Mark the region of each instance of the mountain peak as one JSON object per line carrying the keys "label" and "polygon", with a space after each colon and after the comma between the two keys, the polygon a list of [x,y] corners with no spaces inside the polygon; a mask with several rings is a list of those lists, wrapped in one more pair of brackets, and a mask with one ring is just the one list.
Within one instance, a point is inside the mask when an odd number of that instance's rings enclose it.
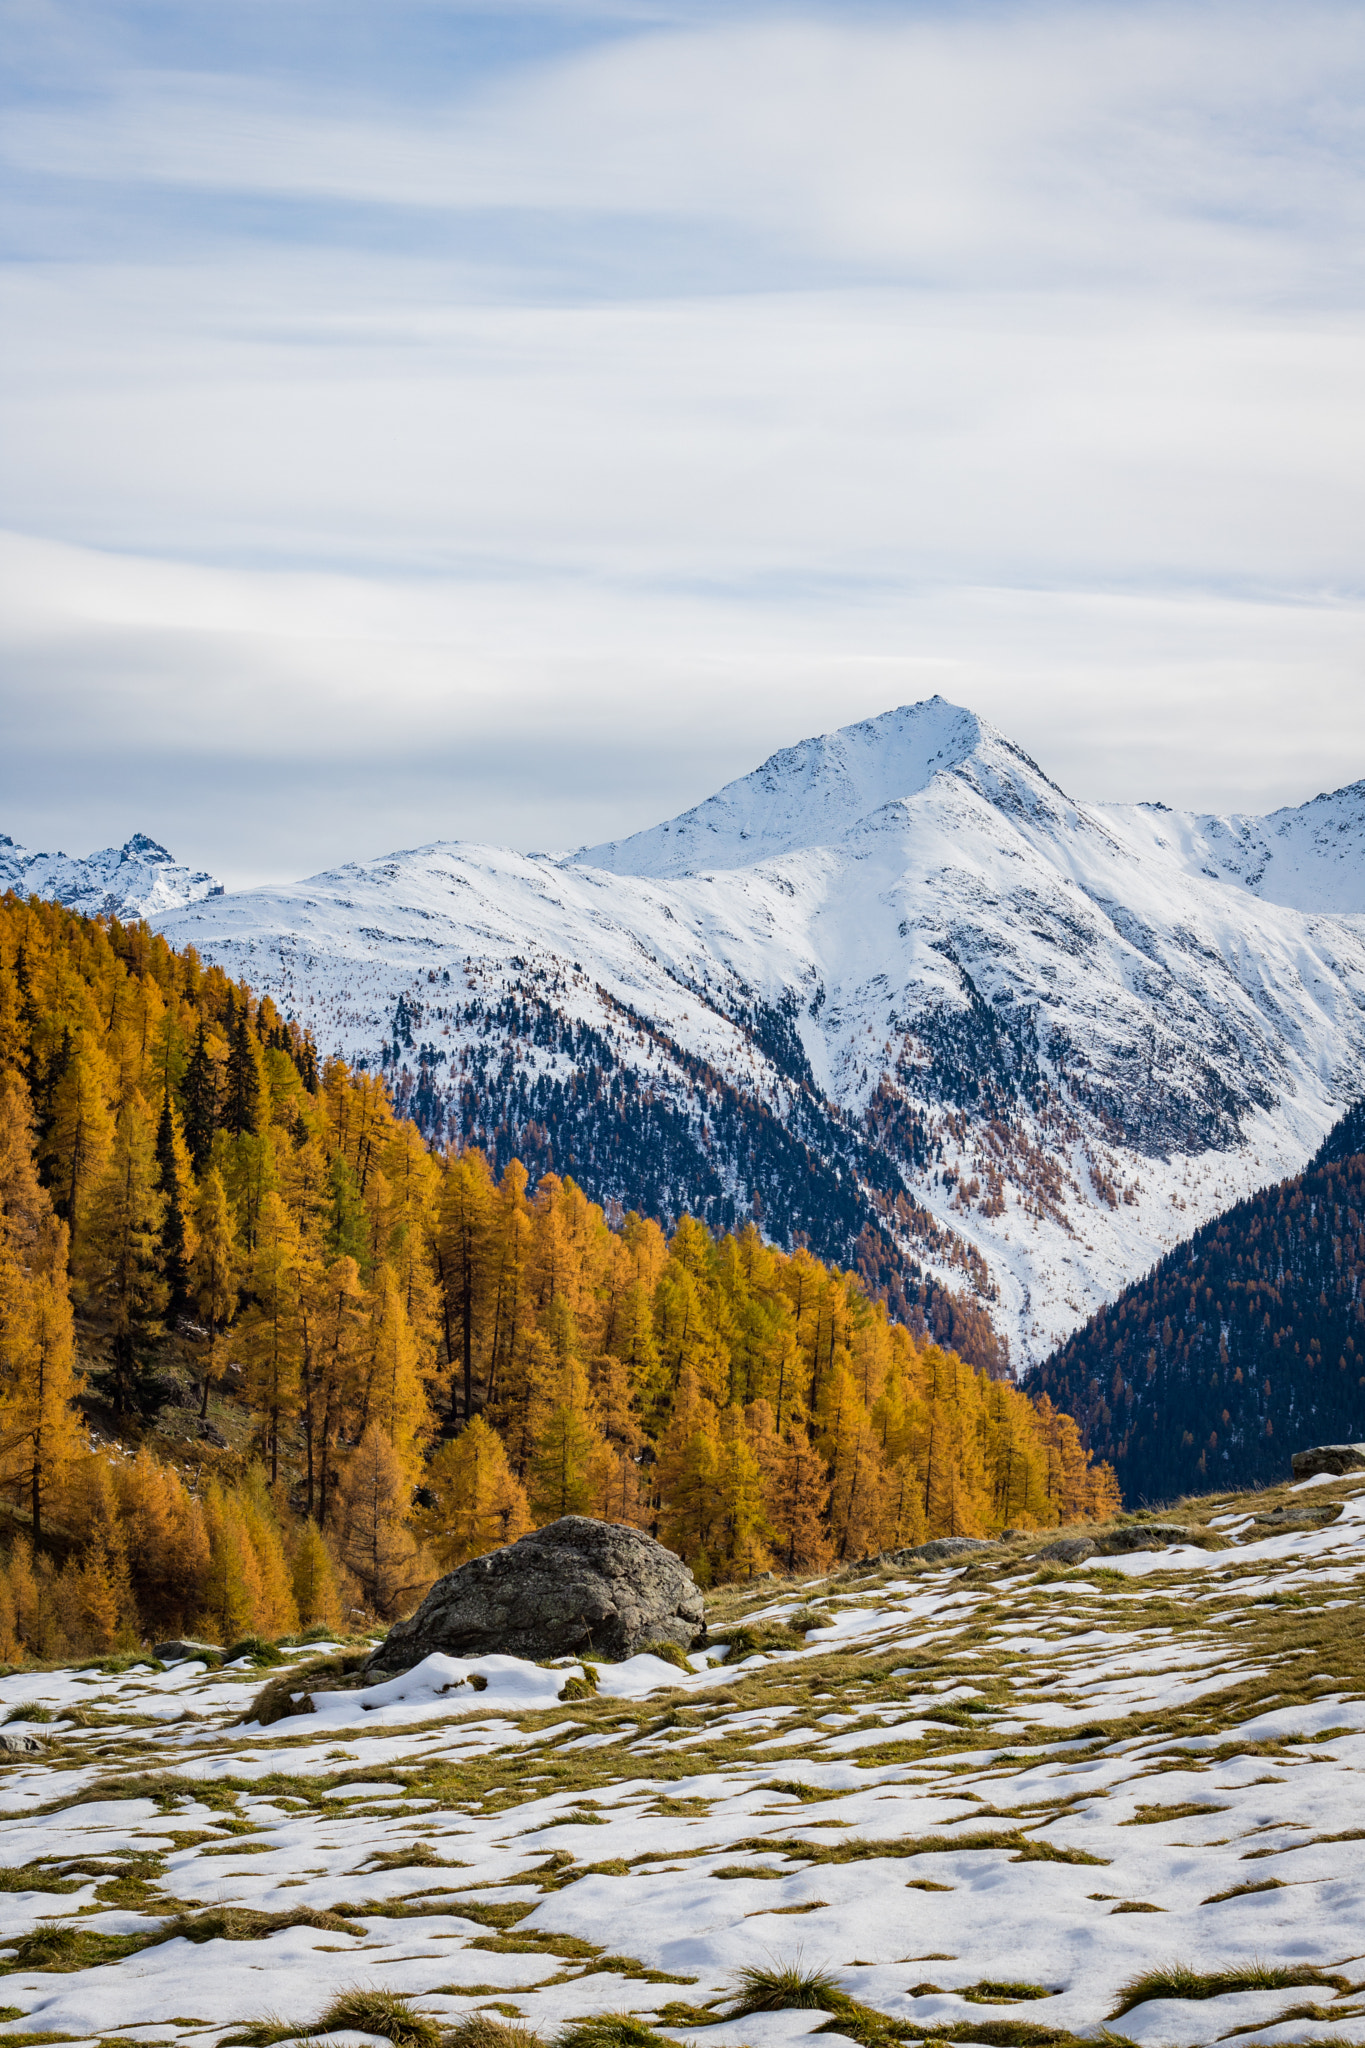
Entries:
{"label": "mountain peak", "polygon": [[568,863],[659,880],[704,868],[744,867],[806,847],[831,843],[883,805],[918,794],[938,774],[959,767],[982,748],[1011,748],[987,721],[937,695],[781,749],[753,771],[678,817],[627,838],[578,850]]}
{"label": "mountain peak", "polygon": [[59,852],[36,852],[16,843],[9,835],[0,835],[0,890],[12,889],[21,897],[36,896],[60,902],[67,907],[87,916],[113,916],[125,922],[178,909],[223,892],[223,886],[211,874],[179,866],[170,852],[146,833],[136,832],[120,846],[101,848],[82,860]]}

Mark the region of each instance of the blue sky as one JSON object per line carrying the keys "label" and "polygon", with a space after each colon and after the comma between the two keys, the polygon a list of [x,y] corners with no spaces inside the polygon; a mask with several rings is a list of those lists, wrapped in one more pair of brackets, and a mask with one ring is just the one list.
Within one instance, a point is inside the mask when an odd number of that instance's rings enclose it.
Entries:
{"label": "blue sky", "polygon": [[78,853],[141,827],[232,880],[287,875],[443,835],[559,847],[633,829],[696,799],[781,744],[937,690],[992,717],[1079,795],[1262,809],[1365,775],[1361,553],[1365,484],[1361,301],[1365,20],[1358,7],[883,6],[307,4],[84,6],[0,4],[0,713],[0,831]]}

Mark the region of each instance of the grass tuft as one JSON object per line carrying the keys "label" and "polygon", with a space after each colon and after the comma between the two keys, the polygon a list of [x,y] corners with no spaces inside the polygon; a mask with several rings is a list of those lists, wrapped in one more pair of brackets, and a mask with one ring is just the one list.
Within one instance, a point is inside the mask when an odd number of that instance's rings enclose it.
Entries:
{"label": "grass tuft", "polygon": [[359,1987],[343,1992],[325,2009],[312,2032],[323,2033],[346,2029],[382,2036],[392,2042],[395,2048],[440,2048],[442,2030],[432,2018],[417,2011],[405,1997],[383,1989]]}
{"label": "grass tuft", "polygon": [[832,1973],[821,1969],[802,1969],[799,1960],[793,1963],[745,1967],[739,1974],[736,1994],[725,2016],[732,2019],[765,2012],[815,2009],[835,2013],[843,2012],[850,2002],[849,1997]]}
{"label": "grass tuft", "polygon": [[1296,1988],[1311,1985],[1325,1985],[1341,1991],[1351,1989],[1350,1980],[1336,1973],[1327,1973],[1309,1965],[1281,1967],[1255,1963],[1218,1972],[1202,1973],[1180,1963],[1142,1973],[1128,1982],[1120,1991],[1120,2002],[1108,2018],[1117,2020],[1146,2002],[1159,1999],[1201,2001],[1236,1992]]}
{"label": "grass tuft", "polygon": [[981,2004],[1016,2003],[1051,1997],[1056,1993],[1047,1987],[1028,1982],[992,1980],[983,1980],[960,1991],[959,1995],[969,2002]]}
{"label": "grass tuft", "polygon": [[692,1669],[686,1654],[679,1645],[671,1642],[645,1644],[643,1652],[675,1667],[691,1676]]}
{"label": "grass tuft", "polygon": [[608,2012],[594,2015],[570,2024],[557,2037],[555,2048],[676,2048],[667,2039],[633,2014]]}
{"label": "grass tuft", "polygon": [[255,1663],[268,1666],[278,1665],[286,1660],[276,1644],[258,1635],[249,1635],[229,1646],[223,1653],[224,1663],[231,1663],[242,1658],[249,1658]]}
{"label": "grass tuft", "polygon": [[444,2048],[546,2048],[542,2037],[527,2026],[496,2017],[491,2012],[479,2011],[467,2015],[444,2033],[443,2040]]}

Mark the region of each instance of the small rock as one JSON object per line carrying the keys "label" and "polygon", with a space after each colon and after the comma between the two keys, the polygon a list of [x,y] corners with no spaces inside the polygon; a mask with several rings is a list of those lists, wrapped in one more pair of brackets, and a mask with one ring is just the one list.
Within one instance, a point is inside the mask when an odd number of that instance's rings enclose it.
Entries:
{"label": "small rock", "polygon": [[228,1441],[225,1435],[212,1423],[206,1420],[199,1423],[199,1436],[201,1440],[217,1448],[228,1449]]}
{"label": "small rock", "polygon": [[1162,1522],[1151,1522],[1106,1530],[1097,1538],[1097,1548],[1102,1554],[1111,1555],[1164,1547],[1174,1544],[1188,1542],[1191,1533],[1187,1526]]}
{"label": "small rock", "polygon": [[13,1728],[0,1729],[0,1754],[37,1754],[42,1752],[45,1745],[39,1737],[30,1733]]}
{"label": "small rock", "polygon": [[1325,1525],[1338,1519],[1343,1511],[1340,1503],[1306,1503],[1283,1505],[1254,1517],[1257,1526],[1298,1526]]}
{"label": "small rock", "polygon": [[1039,1553],[1039,1559],[1073,1566],[1082,1563],[1097,1553],[1099,1547],[1095,1540],[1087,1536],[1074,1536],[1057,1539]]}
{"label": "small rock", "polygon": [[584,1653],[619,1661],[656,1645],[672,1643],[687,1651],[704,1638],[704,1605],[691,1572],[676,1555],[637,1528],[568,1515],[506,1547],[472,1560],[437,1582],[412,1617],[396,1623],[367,1664],[366,1671],[385,1675],[405,1672],[434,1652],[466,1657],[497,1653],[539,1659]]}
{"label": "small rock", "polygon": [[153,1645],[152,1653],[160,1662],[169,1663],[194,1659],[221,1659],[222,1653],[217,1646],[193,1639],[172,1639]]}
{"label": "small rock", "polygon": [[1365,1444],[1350,1443],[1318,1446],[1293,1453],[1291,1460],[1293,1476],[1296,1481],[1324,1475],[1339,1476],[1358,1470],[1365,1470]]}
{"label": "small rock", "polygon": [[988,1540],[963,1537],[943,1537],[916,1546],[884,1553],[876,1562],[899,1567],[916,1563],[937,1563],[968,1553],[997,1550],[999,1545]]}

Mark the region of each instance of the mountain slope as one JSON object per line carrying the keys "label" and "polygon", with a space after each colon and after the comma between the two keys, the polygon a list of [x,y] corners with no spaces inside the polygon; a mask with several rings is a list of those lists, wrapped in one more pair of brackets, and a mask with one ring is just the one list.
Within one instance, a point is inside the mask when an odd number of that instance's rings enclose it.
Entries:
{"label": "mountain slope", "polygon": [[972,1291],[1027,1367],[1207,1215],[1303,1164],[1365,1072],[1365,917],[1351,906],[1352,847],[1365,841],[1365,785],[1264,820],[1198,818],[1152,806],[1082,806],[986,721],[936,698],[789,749],[670,824],[558,860],[448,842],[168,914],[158,924],[268,991],[330,1046],[383,1067],[423,1125],[573,1171],[598,1198],[670,1212],[695,1205],[719,1225],[752,1213],[782,1242],[803,1231],[825,1256],[869,1259]]}
{"label": "mountain slope", "polygon": [[58,901],[85,916],[112,916],[124,921],[152,918],[223,893],[223,885],[208,873],[191,871],[175,863],[172,855],[145,834],[137,833],[120,848],[104,848],[83,859],[31,851],[0,834],[0,891]]}
{"label": "mountain slope", "polygon": [[1270,1483],[1283,1466],[1286,1443],[1359,1440],[1365,1432],[1365,1115],[1364,1102],[1341,1119],[1304,1173],[1261,1191],[1209,1222],[1085,1325],[1038,1372],[1039,1385],[1080,1422],[1087,1447],[1114,1464],[1127,1500],[1162,1498],[1196,1486]]}

